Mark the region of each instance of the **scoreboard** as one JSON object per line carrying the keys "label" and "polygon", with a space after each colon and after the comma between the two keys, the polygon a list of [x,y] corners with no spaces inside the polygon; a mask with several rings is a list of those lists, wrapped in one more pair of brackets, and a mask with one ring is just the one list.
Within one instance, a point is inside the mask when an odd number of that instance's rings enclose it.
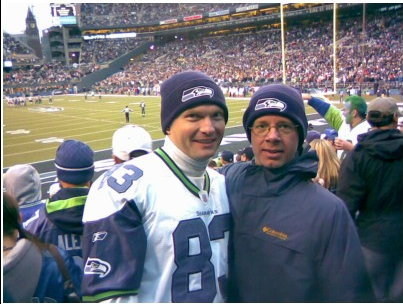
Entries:
{"label": "scoreboard", "polygon": [[63,25],[73,25],[77,24],[76,9],[75,4],[57,4],[53,3],[49,6],[51,6],[51,13],[53,17],[59,19],[60,24]]}

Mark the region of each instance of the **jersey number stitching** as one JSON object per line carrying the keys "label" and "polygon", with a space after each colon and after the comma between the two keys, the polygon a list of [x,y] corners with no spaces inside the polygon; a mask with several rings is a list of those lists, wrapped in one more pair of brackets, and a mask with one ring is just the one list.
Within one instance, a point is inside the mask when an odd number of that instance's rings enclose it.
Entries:
{"label": "jersey number stitching", "polygon": [[[173,274],[172,279],[172,302],[213,302],[217,293],[217,289],[215,281],[215,273],[214,266],[210,260],[212,256],[212,250],[210,245],[210,241],[216,240],[224,238],[224,232],[229,230],[230,217],[229,214],[222,214],[214,217],[208,226],[208,232],[204,222],[199,218],[181,221],[173,233],[173,237],[175,257],[175,261],[177,268]],[[201,288],[193,291],[189,291],[189,276],[193,274],[200,274],[201,278]],[[199,253],[191,255],[189,243],[191,238],[198,238],[200,249]]]}
{"label": "jersey number stitching", "polygon": [[132,172],[130,174],[128,173],[125,174],[121,177],[125,180],[124,181],[121,185],[116,178],[110,175],[107,179],[107,184],[113,189],[119,193],[123,193],[127,191],[134,181],[138,180],[143,174],[143,171],[141,170],[137,167],[133,165],[126,165],[122,168]]}

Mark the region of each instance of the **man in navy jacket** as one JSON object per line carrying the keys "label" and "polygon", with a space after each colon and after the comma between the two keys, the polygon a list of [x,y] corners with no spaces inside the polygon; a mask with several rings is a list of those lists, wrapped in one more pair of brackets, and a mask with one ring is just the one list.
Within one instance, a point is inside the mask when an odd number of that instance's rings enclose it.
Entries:
{"label": "man in navy jacket", "polygon": [[56,171],[60,186],[60,189],[48,200],[44,206],[39,209],[39,212],[29,219],[26,229],[46,243],[53,244],[67,251],[68,254],[73,257],[77,265],[82,266],[82,248],[81,244],[83,231],[82,217],[85,204],[94,173],[94,152],[86,143],[76,140],[65,140],[58,148],[56,153],[55,162]]}
{"label": "man in navy jacket", "polygon": [[389,97],[372,100],[369,106],[367,119],[372,128],[370,132],[360,135],[355,149],[350,153],[342,164],[337,192],[338,196],[344,200],[357,226],[365,261],[373,286],[377,302],[403,302],[403,180],[401,176],[403,169],[403,135],[397,128],[399,112],[395,99]]}
{"label": "man in navy jacket", "polygon": [[312,182],[317,170],[317,157],[314,151],[300,155],[308,125],[301,93],[291,87],[279,83],[262,87],[252,97],[250,103],[243,117],[243,124],[248,138],[252,145],[255,157],[254,161],[237,163],[228,166],[224,171],[233,220],[230,248],[230,301],[242,302],[367,302],[373,300],[373,294],[364,264],[358,236],[352,220],[343,202],[337,197],[319,185]]}

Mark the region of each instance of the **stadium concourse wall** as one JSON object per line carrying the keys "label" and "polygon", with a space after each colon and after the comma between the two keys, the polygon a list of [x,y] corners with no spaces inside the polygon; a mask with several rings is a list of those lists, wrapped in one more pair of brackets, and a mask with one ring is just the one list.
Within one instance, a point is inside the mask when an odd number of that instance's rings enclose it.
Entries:
{"label": "stadium concourse wall", "polygon": [[108,67],[101,69],[90,74],[82,78],[80,82],[76,84],[78,92],[85,92],[90,90],[91,86],[98,82],[103,80],[118,72],[124,71],[124,66],[129,63],[130,59],[143,53],[152,45],[157,43],[154,42],[146,42],[137,48],[121,56],[109,63]]}

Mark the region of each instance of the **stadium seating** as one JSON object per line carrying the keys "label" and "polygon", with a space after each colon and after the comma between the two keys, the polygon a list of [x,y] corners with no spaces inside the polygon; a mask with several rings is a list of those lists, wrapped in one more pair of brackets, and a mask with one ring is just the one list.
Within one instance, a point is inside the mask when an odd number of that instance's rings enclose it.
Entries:
{"label": "stadium seating", "polygon": [[[158,83],[179,71],[189,69],[199,69],[210,75],[224,87],[235,87],[239,89],[262,84],[282,81],[281,44],[281,32],[275,29],[256,32],[210,37],[181,37],[165,44],[157,45],[140,56],[136,56],[129,65],[112,76],[95,84],[92,90],[116,94],[158,94]],[[380,15],[369,15],[366,24],[366,32],[362,32],[362,16],[340,19],[337,40],[337,50],[338,81],[344,89],[355,89],[360,86],[370,90],[376,82],[391,89],[397,88],[403,79],[402,66],[403,53],[401,31],[401,17],[398,12],[391,12]],[[303,24],[285,25],[286,71],[287,83],[304,88],[333,88],[333,38],[332,21],[317,20],[313,21],[306,20]],[[3,84],[7,93],[8,88],[17,86],[42,87],[48,84],[59,87],[70,88],[77,83],[86,75],[100,69],[102,65],[110,64],[119,57],[142,45],[144,41],[137,38],[108,40],[89,40],[82,43],[80,66],[67,68],[58,64],[44,64],[34,68],[18,69],[8,73],[3,73]],[[157,13],[163,6],[167,16],[158,14],[158,18],[162,18],[201,12],[201,9],[216,10],[224,7],[224,5],[212,5],[208,7],[200,5],[163,4],[150,6],[152,4],[109,4],[82,3],[82,18],[100,16],[104,17],[118,15],[122,10],[126,13],[135,9],[139,12],[154,9]],[[4,34],[3,53],[9,55],[15,48],[20,49],[8,34]],[[150,22],[147,18],[137,22]]]}
{"label": "stadium seating", "polygon": [[226,9],[248,5],[239,3],[235,4],[225,3],[226,4],[210,3],[125,3],[121,3],[117,4],[109,3],[83,3],[80,8],[82,13],[81,18],[81,23],[83,27],[115,26],[141,24],[158,23],[158,21],[168,19],[200,14]]}

